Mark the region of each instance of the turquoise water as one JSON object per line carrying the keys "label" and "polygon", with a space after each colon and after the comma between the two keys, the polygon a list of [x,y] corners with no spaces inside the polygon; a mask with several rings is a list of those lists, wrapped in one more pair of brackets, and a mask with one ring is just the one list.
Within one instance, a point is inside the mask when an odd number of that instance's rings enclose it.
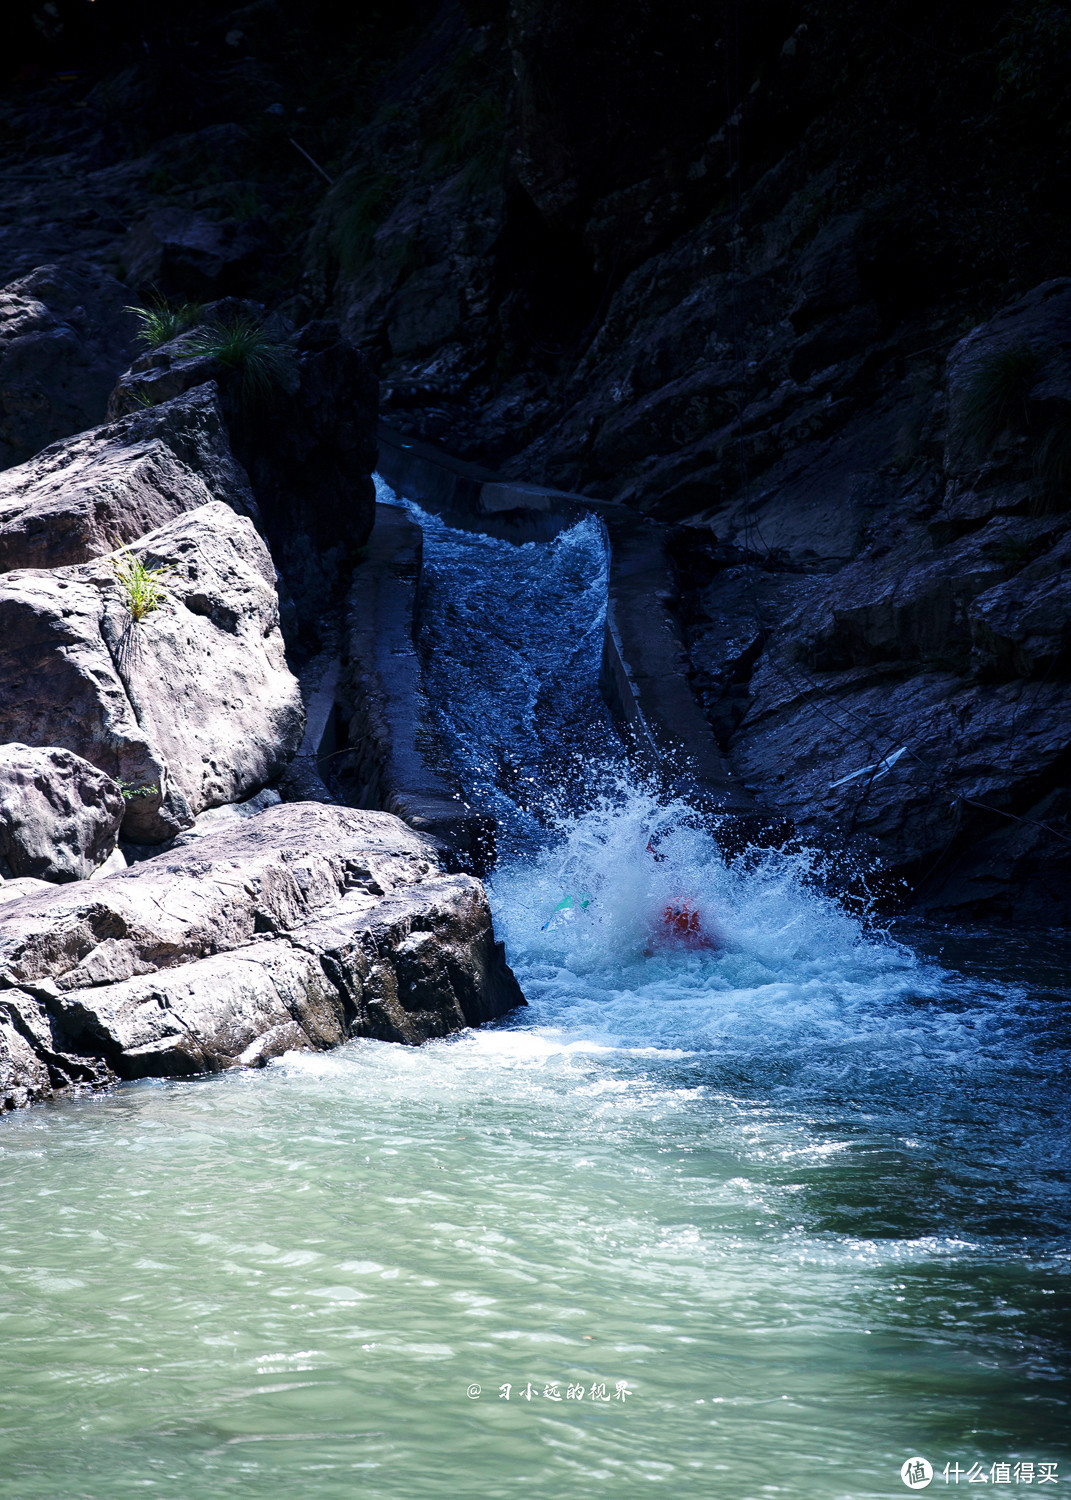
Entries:
{"label": "turquoise water", "polygon": [[[805,857],[769,853],[730,867],[684,809],[609,774],[574,805],[516,801],[515,845],[490,882],[497,925],[531,1005],[499,1025],[413,1050],[364,1040],[327,1054],[293,1054],[258,1072],[128,1086],[0,1121],[0,1342],[0,1495],[6,1500],[115,1500],[126,1495],[388,1500],[666,1496],[846,1500],[904,1494],[900,1464],[920,1454],[938,1471],[930,1490],[945,1491],[944,1466],[1016,1464],[1052,1465],[1069,1482],[1066,946],[1060,940],[913,930],[901,942],[847,914],[821,892]],[[460,765],[480,756],[479,715],[457,673],[443,672]],[[525,747],[531,712],[497,742],[514,757],[506,776],[484,771],[506,803],[548,743]],[[687,948],[667,937],[664,910],[687,899],[714,946]],[[583,598],[591,594],[585,569],[563,569]]]}

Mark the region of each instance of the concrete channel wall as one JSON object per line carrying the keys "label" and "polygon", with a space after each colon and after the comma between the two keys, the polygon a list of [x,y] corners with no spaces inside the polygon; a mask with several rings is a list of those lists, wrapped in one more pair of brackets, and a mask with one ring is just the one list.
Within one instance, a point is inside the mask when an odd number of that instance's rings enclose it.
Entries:
{"label": "concrete channel wall", "polygon": [[[600,687],[629,754],[645,772],[657,774],[665,793],[685,795],[705,811],[726,814],[754,814],[754,800],[729,769],[690,687],[681,629],[671,607],[674,588],[663,526],[622,506],[527,483],[512,481],[386,428],[380,428],[378,470],[395,492],[442,516],[451,526],[487,533],[519,543],[549,539],[591,513],[599,517],[605,529],[610,554],[609,593]],[[412,614],[394,620],[394,628],[408,632],[408,650],[412,650]],[[405,680],[404,697],[419,692],[419,667],[414,678]],[[372,540],[386,540],[381,506]],[[418,560],[410,589],[415,594]]]}

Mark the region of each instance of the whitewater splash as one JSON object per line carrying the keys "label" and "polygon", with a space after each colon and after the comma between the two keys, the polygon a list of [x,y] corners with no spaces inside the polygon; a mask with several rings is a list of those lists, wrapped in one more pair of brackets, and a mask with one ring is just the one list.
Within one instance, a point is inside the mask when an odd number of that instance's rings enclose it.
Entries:
{"label": "whitewater splash", "polygon": [[[581,522],[547,543],[516,544],[451,528],[379,483],[381,500],[404,504],[425,531],[421,613],[425,681],[444,742],[468,796],[490,808],[498,818],[500,861],[488,884],[497,928],[529,1002],[528,1012],[507,1022],[514,1047],[547,1049],[589,1046],[716,1056],[724,1075],[763,1091],[856,1085],[871,1098],[924,1088],[937,1071],[998,1054],[1007,1039],[992,1017],[1007,1005],[1007,990],[970,986],[895,941],[866,915],[849,913],[828,891],[827,864],[813,849],[762,849],[727,858],[708,823],[683,801],[665,802],[628,767],[597,688],[608,586],[605,540],[594,518]],[[464,1045],[499,1050],[503,1043],[486,1033]],[[682,909],[697,930],[679,942]]]}

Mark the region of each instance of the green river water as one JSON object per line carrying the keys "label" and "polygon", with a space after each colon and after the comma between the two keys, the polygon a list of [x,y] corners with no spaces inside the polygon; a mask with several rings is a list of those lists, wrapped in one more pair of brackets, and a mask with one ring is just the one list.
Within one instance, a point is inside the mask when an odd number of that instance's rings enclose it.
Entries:
{"label": "green river water", "polygon": [[[131,1085],[0,1121],[0,1342],[0,1495],[5,1500],[226,1500],[441,1500],[784,1496],[842,1500],[906,1494],[900,1465],[920,1455],[935,1469],[930,1492],[1059,1494],[1069,1468],[1066,944],[1055,938],[870,929],[822,894],[799,859],[772,855],[727,868],[708,834],[624,784],[501,864],[491,883],[497,926],[530,1004],[498,1025],[414,1050],[363,1040],[326,1055],[293,1054],[258,1072]],[[671,952],[651,941],[664,900],[682,889],[717,923],[718,951]],[[554,916],[563,889],[591,898]]]}

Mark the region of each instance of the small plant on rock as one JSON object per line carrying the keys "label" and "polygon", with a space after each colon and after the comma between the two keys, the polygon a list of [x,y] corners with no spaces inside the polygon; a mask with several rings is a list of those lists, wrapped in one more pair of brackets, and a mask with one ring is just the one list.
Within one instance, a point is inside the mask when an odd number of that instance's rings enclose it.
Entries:
{"label": "small plant on rock", "polygon": [[155,348],[170,341],[197,322],[200,315],[200,306],[192,303],[172,304],[159,295],[149,298],[145,306],[130,306],[126,310],[135,314],[141,323],[135,340],[150,348]]}
{"label": "small plant on rock", "polygon": [[132,620],[135,624],[159,608],[165,597],[165,582],[173,571],[170,567],[148,568],[124,547],[112,560],[112,567]]}
{"label": "small plant on rock", "polygon": [[981,361],[974,374],[967,392],[964,414],[967,435],[981,453],[987,451],[1007,432],[1022,437],[1030,428],[1030,391],[1038,376],[1042,362],[1040,354],[1027,343],[1019,343],[996,351]]}
{"label": "small plant on rock", "polygon": [[159,794],[160,788],[157,783],[138,785],[127,781],[122,778],[115,778],[124,801],[130,801],[140,797],[149,797]]}
{"label": "small plant on rock", "polygon": [[210,358],[237,375],[239,398],[245,404],[261,404],[285,381],[290,365],[289,350],[270,336],[256,319],[246,315],[239,315],[226,322],[215,322],[195,331],[185,343],[186,352]]}

